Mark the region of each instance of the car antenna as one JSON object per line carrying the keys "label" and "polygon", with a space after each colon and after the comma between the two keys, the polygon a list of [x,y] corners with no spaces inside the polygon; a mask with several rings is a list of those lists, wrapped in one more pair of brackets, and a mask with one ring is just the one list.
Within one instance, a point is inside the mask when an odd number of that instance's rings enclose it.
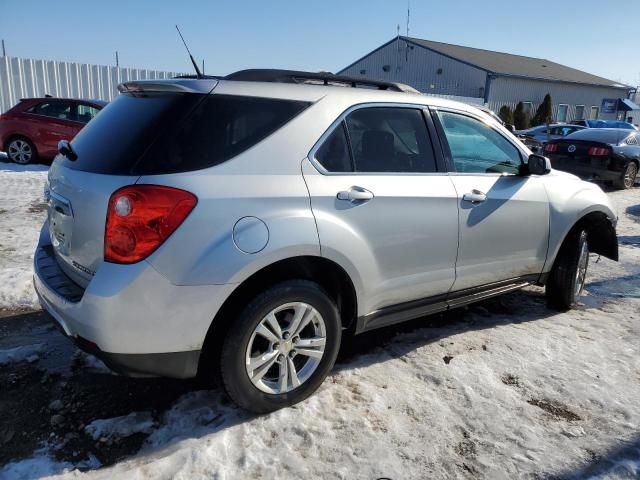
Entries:
{"label": "car antenna", "polygon": [[196,72],[196,76],[199,80],[200,79],[204,78],[202,73],[200,71],[184,39],[178,26],[179,25],[175,25],[176,29],[177,30],[182,41],[189,55],[191,61]]}

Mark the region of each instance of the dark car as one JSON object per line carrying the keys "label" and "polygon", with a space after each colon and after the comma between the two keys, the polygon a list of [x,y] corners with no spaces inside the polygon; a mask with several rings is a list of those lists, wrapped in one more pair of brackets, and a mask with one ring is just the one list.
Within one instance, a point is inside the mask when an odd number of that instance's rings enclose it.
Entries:
{"label": "dark car", "polygon": [[634,186],[640,163],[640,133],[623,129],[610,129],[598,128],[581,130],[561,139],[548,142],[544,148],[545,155],[549,157],[554,168],[572,173],[583,178],[606,181],[611,181],[616,188],[623,189],[628,189]]}
{"label": "dark car", "polygon": [[37,98],[21,99],[18,104],[0,116],[0,148],[6,152],[10,160],[17,163],[24,164],[38,160],[51,160],[57,153],[57,145],[60,140],[70,140],[108,103],[100,100],[83,100],[45,97]]}
{"label": "dark car", "polygon": [[633,124],[620,120],[587,119],[589,120],[575,120],[570,123],[576,125],[582,126],[588,128],[614,128],[632,130],[639,130]]}
{"label": "dark car", "polygon": [[582,126],[566,124],[553,124],[549,125],[542,125],[530,128],[525,130],[521,130],[514,132],[533,152],[537,151],[543,147],[547,141],[559,139],[584,128]]}

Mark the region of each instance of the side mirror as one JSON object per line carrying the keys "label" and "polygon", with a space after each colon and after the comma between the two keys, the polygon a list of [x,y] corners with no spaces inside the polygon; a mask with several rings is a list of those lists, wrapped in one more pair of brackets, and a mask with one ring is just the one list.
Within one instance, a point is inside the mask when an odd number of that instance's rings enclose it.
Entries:
{"label": "side mirror", "polygon": [[69,141],[67,140],[60,140],[58,144],[58,152],[65,157],[74,162],[77,158],[77,154],[74,151]]}
{"label": "side mirror", "polygon": [[549,159],[541,155],[536,154],[532,154],[528,157],[527,170],[529,174],[541,175],[548,174],[551,170],[551,163]]}

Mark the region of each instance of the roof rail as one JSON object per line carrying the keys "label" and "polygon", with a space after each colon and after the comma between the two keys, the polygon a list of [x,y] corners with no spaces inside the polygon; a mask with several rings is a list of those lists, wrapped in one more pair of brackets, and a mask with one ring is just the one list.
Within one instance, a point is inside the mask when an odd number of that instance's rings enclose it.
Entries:
{"label": "roof rail", "polygon": [[230,74],[223,78],[224,80],[262,82],[285,83],[306,83],[328,85],[338,85],[349,86],[355,88],[359,87],[410,93],[419,93],[415,88],[399,83],[365,79],[336,75],[329,72],[309,72],[289,70],[271,69],[246,69]]}

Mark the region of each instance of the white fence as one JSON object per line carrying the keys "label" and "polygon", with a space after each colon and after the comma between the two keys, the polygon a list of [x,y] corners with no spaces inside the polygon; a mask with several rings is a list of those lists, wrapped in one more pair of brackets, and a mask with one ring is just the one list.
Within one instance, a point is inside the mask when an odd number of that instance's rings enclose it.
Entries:
{"label": "white fence", "polygon": [[68,62],[27,59],[22,58],[5,56],[0,58],[0,113],[4,112],[13,106],[22,98],[43,96],[47,94],[56,97],[95,99],[110,101],[118,94],[117,85],[122,82],[133,80],[170,78],[180,74],[173,72],[168,72],[131,68],[120,68],[112,66],[84,64]]}

